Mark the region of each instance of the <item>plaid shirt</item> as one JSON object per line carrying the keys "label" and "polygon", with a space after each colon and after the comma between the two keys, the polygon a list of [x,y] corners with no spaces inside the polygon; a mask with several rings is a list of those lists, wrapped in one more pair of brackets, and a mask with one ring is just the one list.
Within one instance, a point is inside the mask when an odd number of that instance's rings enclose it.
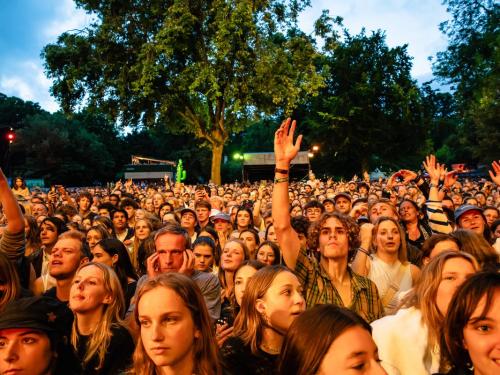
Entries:
{"label": "plaid shirt", "polygon": [[[310,308],[317,304],[325,304],[330,303],[338,306],[345,307],[340,295],[334,286],[326,272],[315,258],[309,258],[306,253],[306,249],[302,249],[296,261],[295,272],[303,286],[307,308]],[[351,281],[351,287],[352,299],[351,304],[348,308],[357,313],[369,323],[382,317],[384,310],[375,284],[370,280],[353,272],[348,265],[348,270]]]}

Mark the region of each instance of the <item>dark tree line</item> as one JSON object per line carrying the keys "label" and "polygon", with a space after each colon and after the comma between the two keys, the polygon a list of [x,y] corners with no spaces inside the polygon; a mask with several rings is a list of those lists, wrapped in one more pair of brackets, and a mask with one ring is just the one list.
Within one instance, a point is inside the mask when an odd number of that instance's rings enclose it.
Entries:
{"label": "dark tree line", "polygon": [[[159,0],[156,8],[125,1],[116,9],[107,2],[78,0],[77,5],[101,17],[99,22],[78,33],[63,33],[55,44],[46,46],[43,52],[48,76],[54,79],[52,92],[63,108],[62,113],[48,114],[38,104],[0,95],[0,126],[14,126],[19,136],[11,148],[12,171],[25,176],[78,185],[115,180],[132,153],[172,160],[183,159],[188,170],[188,181],[206,180],[217,175],[217,165],[222,164],[222,181],[239,178],[241,162],[232,160],[233,153],[271,151],[275,127],[286,115],[296,118],[304,135],[303,149],[319,144],[320,151],[312,162],[314,169],[321,174],[345,177],[378,167],[385,169],[417,168],[424,155],[433,151],[443,162],[489,162],[500,157],[498,145],[500,140],[499,113],[499,5],[491,0],[445,0],[451,19],[440,26],[449,39],[449,47],[435,57],[434,73],[441,82],[451,85],[450,93],[432,89],[432,82],[420,85],[411,76],[412,60],[405,45],[389,49],[382,31],[352,35],[342,27],[342,19],[332,17],[326,12],[316,21],[314,35],[305,35],[297,26],[297,14],[308,5],[307,1],[262,1],[249,3],[244,1],[228,2],[217,0],[202,3]],[[76,113],[78,104],[85,109]]]}

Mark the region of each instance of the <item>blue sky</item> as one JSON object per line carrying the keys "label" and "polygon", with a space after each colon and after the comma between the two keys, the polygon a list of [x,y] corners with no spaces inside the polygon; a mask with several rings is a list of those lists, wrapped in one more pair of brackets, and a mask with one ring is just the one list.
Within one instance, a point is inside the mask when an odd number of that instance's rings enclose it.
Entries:
{"label": "blue sky", "polygon": [[[44,75],[43,64],[40,53],[44,45],[57,41],[57,37],[64,31],[81,28],[90,22],[91,18],[82,11],[77,10],[72,0],[0,0],[0,92],[7,95],[37,102],[45,109],[52,112],[58,110],[59,106],[50,95],[49,90],[51,83]],[[432,79],[431,64],[427,59],[446,47],[446,39],[438,29],[439,23],[449,18],[440,0],[312,0],[312,6],[301,15],[301,27],[308,32],[312,31],[313,22],[321,13],[322,9],[329,9],[331,15],[341,15],[344,19],[344,24],[352,34],[358,34],[364,26],[368,31],[378,29],[385,30],[388,45],[392,47],[408,43],[408,52],[414,58],[412,74],[420,83]]]}

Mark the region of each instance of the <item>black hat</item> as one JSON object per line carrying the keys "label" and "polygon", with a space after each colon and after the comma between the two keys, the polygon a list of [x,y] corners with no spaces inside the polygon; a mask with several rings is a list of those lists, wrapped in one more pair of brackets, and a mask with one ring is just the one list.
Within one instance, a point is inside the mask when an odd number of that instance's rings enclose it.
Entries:
{"label": "black hat", "polygon": [[180,210],[180,213],[181,217],[186,213],[190,212],[191,213],[194,215],[195,219],[197,219],[197,215],[195,211],[193,209],[189,208],[184,208]]}
{"label": "black hat", "polygon": [[67,307],[55,299],[48,297],[39,296],[23,298],[9,302],[0,315],[0,330],[16,328],[27,328],[42,331],[47,333],[60,332],[62,327],[61,321],[67,318],[66,313]]}

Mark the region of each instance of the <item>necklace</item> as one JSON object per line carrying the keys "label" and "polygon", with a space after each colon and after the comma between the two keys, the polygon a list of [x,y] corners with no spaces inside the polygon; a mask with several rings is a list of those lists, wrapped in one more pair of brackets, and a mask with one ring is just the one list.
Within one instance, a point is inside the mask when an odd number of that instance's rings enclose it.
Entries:
{"label": "necklace", "polygon": [[263,343],[262,342],[260,346],[262,350],[270,354],[276,355],[280,353],[280,350],[278,349],[272,348]]}

